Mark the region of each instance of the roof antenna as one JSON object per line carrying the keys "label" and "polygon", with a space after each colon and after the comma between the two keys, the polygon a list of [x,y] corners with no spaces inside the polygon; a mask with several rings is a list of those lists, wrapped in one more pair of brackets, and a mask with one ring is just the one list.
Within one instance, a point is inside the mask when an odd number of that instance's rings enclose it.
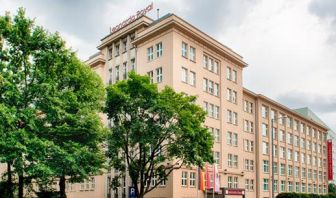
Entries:
{"label": "roof antenna", "polygon": [[157,9],[157,19],[159,19],[159,13],[160,9],[158,7]]}

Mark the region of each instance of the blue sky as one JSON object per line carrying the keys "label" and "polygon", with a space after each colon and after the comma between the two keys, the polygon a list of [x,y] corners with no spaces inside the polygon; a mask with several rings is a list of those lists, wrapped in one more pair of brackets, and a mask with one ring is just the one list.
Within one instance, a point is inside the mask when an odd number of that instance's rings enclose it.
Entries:
{"label": "blue sky", "polygon": [[[208,0],[154,0],[154,10],[148,15],[156,19],[156,9],[160,7],[160,16],[169,13],[174,13],[183,18],[192,24],[242,55],[249,66],[245,69],[243,77],[244,86],[252,91],[263,94],[292,108],[297,108],[308,106],[332,128],[336,130],[336,1],[331,0]],[[109,27],[116,25],[138,10],[153,2],[146,0],[73,0],[69,1],[63,0],[0,0],[0,14],[3,15],[7,11],[14,13],[20,7],[25,7],[28,16],[35,18],[37,24],[42,25],[51,32],[58,31],[67,40],[67,45],[77,52],[80,58],[84,60],[97,51],[96,47],[99,43],[100,39],[109,33]]]}

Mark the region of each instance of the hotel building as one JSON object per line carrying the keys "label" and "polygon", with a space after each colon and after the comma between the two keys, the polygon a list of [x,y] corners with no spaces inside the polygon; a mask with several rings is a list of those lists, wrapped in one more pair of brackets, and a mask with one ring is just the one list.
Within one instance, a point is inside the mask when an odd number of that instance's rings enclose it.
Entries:
{"label": "hotel building", "polygon": [[[284,192],[327,193],[327,159],[326,140],[328,128],[320,123],[306,117],[295,111],[264,96],[244,88],[242,82],[244,69],[247,65],[241,56],[229,48],[174,14],[168,14],[156,20],[152,20],[146,16],[142,16],[118,30],[104,37],[98,47],[99,52],[91,57],[86,61],[100,76],[105,84],[113,84],[120,80],[127,79],[127,74],[131,69],[140,74],[149,76],[152,83],[157,83],[160,88],[167,85],[179,92],[198,96],[197,103],[203,107],[208,114],[204,125],[213,133],[215,142],[213,146],[214,160],[218,165],[220,176],[220,186],[226,188],[245,189],[245,196],[249,198],[271,197],[272,187],[271,172],[274,164],[275,193]],[[197,190],[197,169],[183,168],[172,173],[166,183],[149,193],[146,197],[189,198],[204,197],[204,192]],[[92,179],[80,184],[67,184],[68,198],[83,197],[122,197],[126,195],[126,187],[121,187],[115,190],[109,190],[110,181],[114,174],[112,170],[103,175],[91,177]],[[272,159],[272,146],[274,151],[274,163]],[[103,121],[108,125],[108,121],[104,116]],[[130,182],[126,179],[123,184]],[[274,145],[272,145],[272,133]]]}

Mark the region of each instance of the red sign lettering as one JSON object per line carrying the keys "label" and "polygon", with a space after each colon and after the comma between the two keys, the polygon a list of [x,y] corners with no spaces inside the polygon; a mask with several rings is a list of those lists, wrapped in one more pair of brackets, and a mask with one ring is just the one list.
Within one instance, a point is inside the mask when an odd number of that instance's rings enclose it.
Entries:
{"label": "red sign lettering", "polygon": [[147,14],[147,13],[153,9],[153,3],[152,3],[145,8],[136,12],[136,14],[131,16],[130,17],[119,24],[115,26],[110,28],[110,33],[113,33],[121,29],[134,21],[142,16]]}

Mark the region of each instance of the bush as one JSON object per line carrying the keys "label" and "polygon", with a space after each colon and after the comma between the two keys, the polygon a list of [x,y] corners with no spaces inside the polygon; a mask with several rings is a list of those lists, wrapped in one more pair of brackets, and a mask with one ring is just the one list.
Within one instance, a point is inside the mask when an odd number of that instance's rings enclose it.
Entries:
{"label": "bush", "polygon": [[276,198],[336,198],[336,194],[330,194],[322,195],[314,194],[298,193],[281,193],[277,195]]}

